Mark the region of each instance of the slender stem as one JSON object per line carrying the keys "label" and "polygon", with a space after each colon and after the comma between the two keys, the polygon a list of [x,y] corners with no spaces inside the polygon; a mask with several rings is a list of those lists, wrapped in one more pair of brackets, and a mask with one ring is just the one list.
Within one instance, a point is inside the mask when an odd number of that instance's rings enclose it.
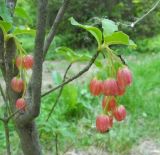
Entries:
{"label": "slender stem", "polygon": [[118,62],[121,64],[123,63],[121,59],[116,55],[115,55],[113,50],[107,46],[106,48],[108,52],[109,50],[111,54],[117,61]]}
{"label": "slender stem", "polygon": [[4,118],[0,118],[0,121],[4,122],[3,123],[5,132],[6,144],[7,155],[11,155],[10,143],[10,139],[9,130],[8,124],[10,120],[15,114],[19,112],[19,110],[18,110],[9,116],[8,117],[4,116]]}
{"label": "slender stem", "polygon": [[50,46],[52,41],[53,40],[57,30],[58,26],[60,23],[64,15],[65,11],[67,8],[68,4],[70,0],[64,0],[63,4],[62,5],[59,10],[55,19],[48,35],[45,41],[43,51],[44,59]]}
{"label": "slender stem", "polygon": [[2,121],[4,126],[5,135],[6,141],[6,145],[7,155],[11,155],[10,143],[10,139],[9,130],[8,124],[10,120],[15,114],[19,112],[19,110],[15,112],[14,113],[7,117],[8,113],[6,113],[4,114],[4,118],[0,118],[0,121]]}
{"label": "slender stem", "polygon": [[16,115],[20,110],[21,112],[21,109],[20,109],[16,111],[9,116],[8,115],[7,121],[11,121],[9,120]]}
{"label": "slender stem", "polygon": [[[60,90],[58,95],[57,96],[56,100],[51,109],[51,110],[48,115],[46,121],[48,121],[55,108],[58,103],[60,97],[62,93],[63,89],[65,85],[63,85]],[[67,74],[72,65],[72,63],[70,63],[66,70],[63,78],[63,82],[64,82],[67,76]],[[42,131],[40,134],[40,138],[42,133]]]}
{"label": "slender stem", "polygon": [[[54,104],[53,105],[50,112],[49,113],[47,118],[46,121],[48,121],[56,106],[57,105],[61,95],[64,87],[66,85],[63,85],[60,90],[58,95],[57,96],[57,97]],[[65,82],[67,74],[72,65],[72,63],[70,63],[66,70],[63,78],[63,82]]]}
{"label": "slender stem", "polygon": [[4,127],[5,131],[6,143],[7,155],[11,155],[10,144],[10,137],[9,132],[8,121],[4,121]]}
{"label": "slender stem", "polygon": [[52,89],[41,95],[41,97],[43,97],[47,95],[60,88],[74,80],[78,78],[90,69],[90,68],[95,61],[98,56],[100,52],[98,50],[95,54],[95,56],[94,54],[89,63],[89,64],[78,73],[76,75],[62,83],[56,87]]}
{"label": "slender stem", "polygon": [[8,104],[7,97],[6,97],[1,85],[0,83],[0,91],[3,98],[5,104],[5,108],[4,117],[6,119],[2,119],[5,121],[6,120],[8,122],[10,118],[8,116],[9,105]]}
{"label": "slender stem", "polygon": [[55,138],[56,146],[55,144],[56,148],[56,155],[59,155],[58,148],[58,134],[56,132],[56,137]]}
{"label": "slender stem", "polygon": [[112,77],[116,76],[116,71],[114,67],[114,63],[113,56],[114,55],[111,50],[110,51],[108,47],[108,50],[107,50],[109,54],[109,59],[111,63],[111,76],[114,76]]}
{"label": "slender stem", "polygon": [[158,1],[153,5],[151,9],[150,9],[144,14],[136,20],[134,22],[130,22],[130,24],[119,23],[122,25],[133,28],[136,24],[140,22],[146,17],[153,11],[156,9],[160,2],[160,0],[156,0]]}
{"label": "slender stem", "polygon": [[160,2],[160,0],[158,0],[153,6],[150,10],[141,17],[131,24],[131,27],[134,27],[135,25],[136,24],[142,20],[148,15],[157,7]]}
{"label": "slender stem", "polygon": [[0,83],[0,91],[3,98],[4,102],[6,102],[6,97],[1,85]]}
{"label": "slender stem", "polygon": [[6,140],[6,144],[8,155],[10,155],[9,152],[10,148],[10,144],[8,144],[8,131],[9,133],[8,124],[8,120],[9,122],[8,117],[8,106],[7,99],[2,88],[1,83],[0,86],[0,91],[4,101],[5,105],[4,118],[0,118],[1,121],[3,121],[5,130]]}

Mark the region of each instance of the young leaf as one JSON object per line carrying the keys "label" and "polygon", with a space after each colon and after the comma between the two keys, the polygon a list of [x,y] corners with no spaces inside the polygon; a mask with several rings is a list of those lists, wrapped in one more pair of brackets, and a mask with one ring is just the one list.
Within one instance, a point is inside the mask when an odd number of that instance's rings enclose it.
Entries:
{"label": "young leaf", "polygon": [[7,32],[12,28],[12,24],[11,23],[0,20],[0,27],[3,27],[6,32]]}
{"label": "young leaf", "polygon": [[74,62],[75,60],[75,56],[73,50],[69,48],[65,47],[60,47],[58,48],[54,51],[57,51],[55,52],[62,56],[67,60],[70,62]]}
{"label": "young leaf", "polygon": [[107,19],[103,19],[102,21],[102,25],[103,31],[104,40],[107,40],[105,38],[108,36],[112,35],[115,31],[118,31],[118,26],[115,24],[116,23],[111,20]]}
{"label": "young leaf", "polygon": [[83,25],[79,23],[72,17],[70,19],[71,24],[75,26],[77,26],[84,29],[92,34],[95,38],[98,44],[98,49],[101,45],[102,41],[102,32],[100,31],[101,30],[96,27],[87,25]]}
{"label": "young leaf", "polygon": [[28,28],[24,29],[16,28],[13,33],[15,35],[21,35],[26,34],[35,36],[36,35],[36,31],[33,29]]}
{"label": "young leaf", "polygon": [[108,45],[118,44],[129,45],[129,36],[126,34],[120,31],[119,32],[115,32],[111,35],[106,37],[105,39],[105,43]]}
{"label": "young leaf", "polygon": [[[90,61],[91,57],[92,59],[91,55],[90,55],[86,53],[82,53],[84,54],[74,52],[72,49],[65,47],[60,47],[56,49],[56,53],[57,53],[62,56],[71,63],[78,62],[86,62]],[[101,68],[102,66],[101,60],[100,62],[98,59],[96,59],[95,64],[97,67]]]}

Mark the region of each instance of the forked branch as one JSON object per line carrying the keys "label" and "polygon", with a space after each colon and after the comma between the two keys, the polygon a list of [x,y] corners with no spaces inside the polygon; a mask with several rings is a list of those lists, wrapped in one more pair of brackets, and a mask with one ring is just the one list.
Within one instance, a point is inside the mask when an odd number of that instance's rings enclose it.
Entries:
{"label": "forked branch", "polygon": [[[48,121],[56,106],[57,105],[63,90],[64,86],[64,84],[59,91],[59,92],[56,98],[55,102],[52,107],[47,117],[46,121]],[[64,82],[65,82],[67,75],[68,72],[72,65],[72,63],[70,63],[66,70],[64,74],[63,81]]]}
{"label": "forked branch", "polygon": [[45,60],[45,57],[50,46],[52,41],[53,40],[57,30],[58,26],[60,23],[64,15],[66,9],[68,5],[70,0],[64,0],[63,4],[62,5],[59,10],[55,19],[48,35],[45,41],[44,48],[43,47],[44,58]]}

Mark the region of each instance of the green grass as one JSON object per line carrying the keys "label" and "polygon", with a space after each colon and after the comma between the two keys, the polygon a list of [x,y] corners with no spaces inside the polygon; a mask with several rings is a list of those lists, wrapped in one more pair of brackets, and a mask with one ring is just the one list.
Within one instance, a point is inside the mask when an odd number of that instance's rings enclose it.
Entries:
{"label": "green grass", "polygon": [[[124,155],[128,154],[133,145],[137,145],[140,140],[147,138],[157,139],[160,135],[160,125],[159,127],[160,119],[160,114],[159,116],[160,108],[160,94],[159,96],[160,88],[160,79],[159,81],[160,74],[159,70],[160,62],[160,53],[154,54],[138,54],[128,57],[127,60],[129,66],[133,72],[133,77],[134,81],[131,87],[129,87],[126,94],[120,99],[120,103],[125,105],[127,109],[127,119],[121,123],[115,122],[113,127],[110,132],[105,134],[101,134],[97,133],[94,127],[95,123],[95,119],[97,115],[101,112],[101,98],[97,97],[92,97],[89,92],[87,84],[90,82],[86,80],[86,84],[78,86],[72,85],[66,86],[64,90],[61,98],[54,112],[47,123],[46,120],[48,112],[51,108],[52,104],[54,103],[57,92],[50,95],[42,99],[42,105],[41,114],[39,118],[37,119],[38,123],[38,128],[41,133],[41,143],[43,144],[43,148],[44,152],[50,151],[54,153],[55,149],[55,136],[58,135],[58,139],[59,149],[62,152],[69,147],[87,149],[88,146],[95,146],[100,148],[100,149],[109,151],[112,154],[120,155]],[[0,123],[0,153],[5,147],[5,142],[3,130],[2,123]],[[16,135],[13,131],[13,126],[11,126],[11,136],[12,148],[17,149],[18,151],[19,143],[15,144],[14,141],[18,139]]]}

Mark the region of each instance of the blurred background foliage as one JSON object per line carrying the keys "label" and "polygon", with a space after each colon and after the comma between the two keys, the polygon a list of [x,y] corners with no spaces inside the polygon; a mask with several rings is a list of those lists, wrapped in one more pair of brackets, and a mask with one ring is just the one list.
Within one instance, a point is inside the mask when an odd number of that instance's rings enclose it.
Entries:
{"label": "blurred background foliage", "polygon": [[[141,39],[151,37],[156,34],[160,33],[160,17],[159,6],[148,16],[144,20],[139,23],[133,28],[127,27],[122,24],[129,24],[133,22],[144,14],[155,4],[155,0],[102,0],[98,0],[94,1],[86,0],[77,1],[71,0],[67,11],[66,11],[64,19],[60,26],[58,32],[58,36],[56,40],[58,43],[61,42],[61,44],[76,48],[83,47],[89,47],[93,41],[88,35],[87,33],[82,30],[75,28],[73,28],[68,20],[68,18],[73,16],[77,21],[90,24],[91,23],[98,26],[99,25],[99,21],[102,17],[106,17],[120,24],[121,29],[125,31],[132,38],[136,38]],[[23,9],[27,12],[28,16],[27,21],[26,18],[17,19],[17,25],[24,23],[24,22],[31,27],[35,29],[36,19],[36,1],[22,0],[17,3],[19,7],[23,6]],[[60,6],[61,6],[62,0],[53,0],[49,1],[47,27],[50,28],[57,12]]]}

